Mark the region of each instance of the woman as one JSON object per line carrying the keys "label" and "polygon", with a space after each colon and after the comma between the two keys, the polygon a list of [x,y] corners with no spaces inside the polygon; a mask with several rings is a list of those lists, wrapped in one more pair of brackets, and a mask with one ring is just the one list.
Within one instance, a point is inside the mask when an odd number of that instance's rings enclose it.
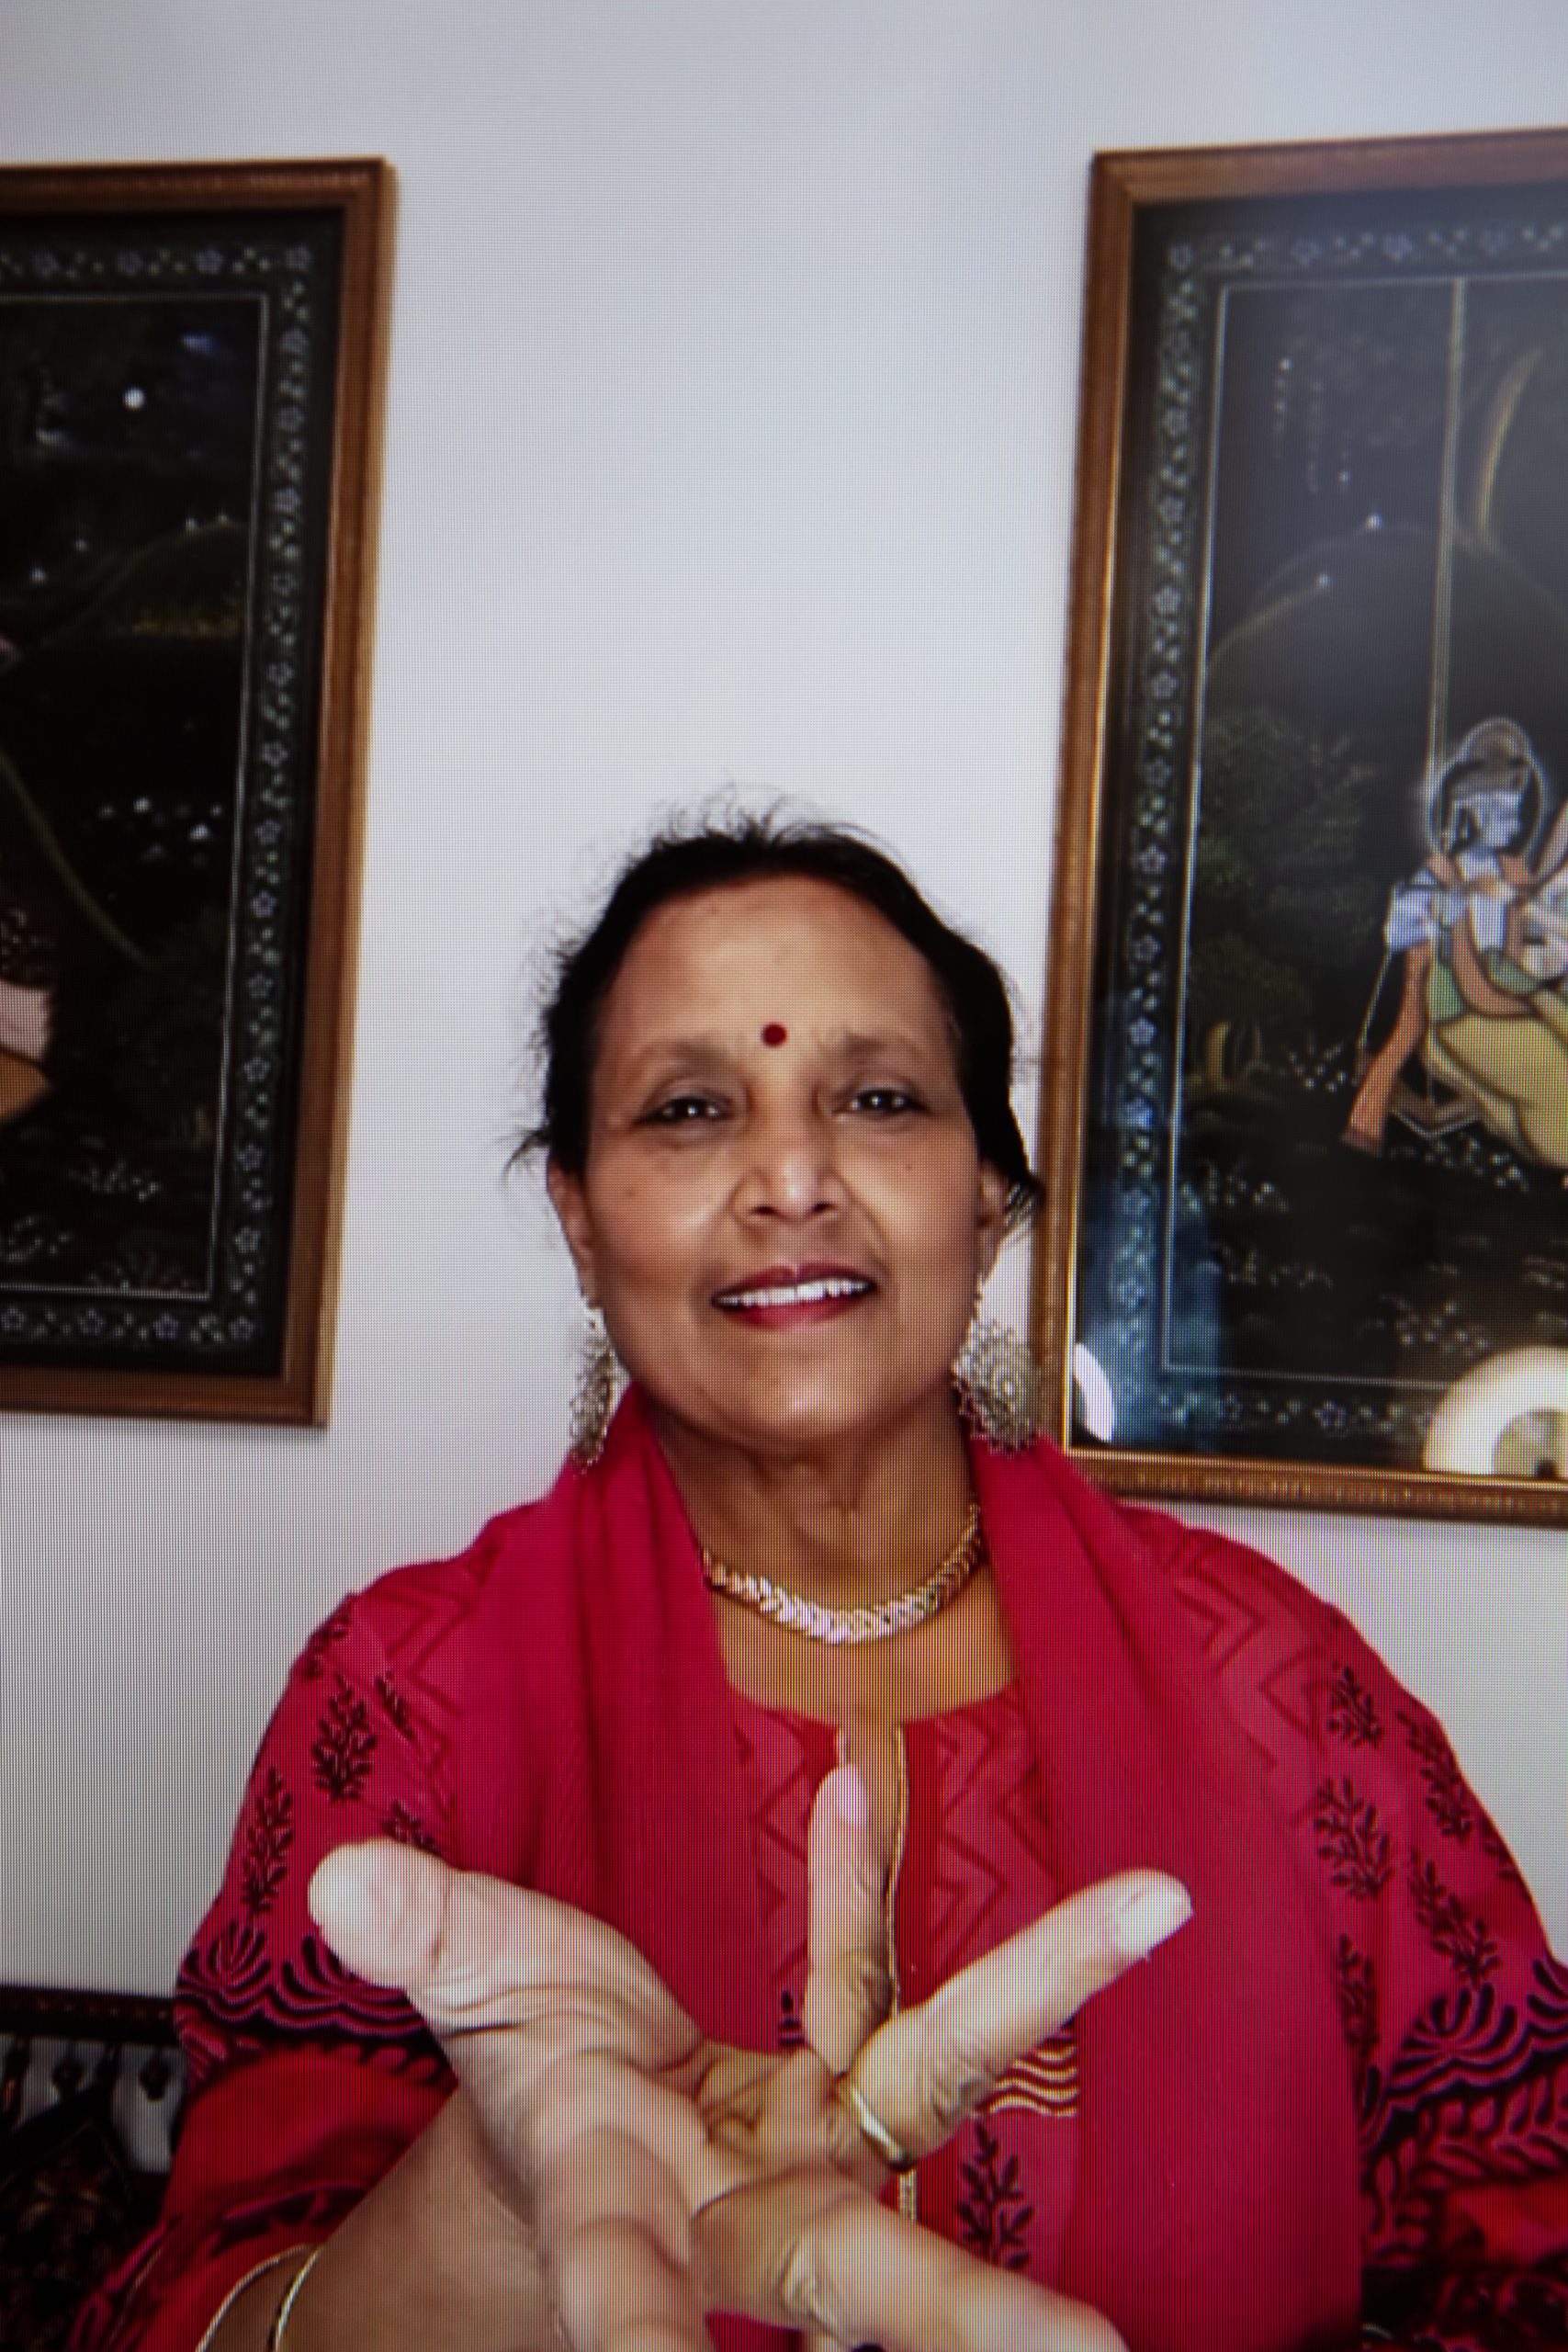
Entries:
{"label": "woman", "polygon": [[747,821],[666,840],[631,866],[562,974],[547,1022],[547,1182],[583,1289],[632,1383],[605,1438],[592,1425],[549,1497],[493,1521],[460,1559],[388,1576],[329,1617],[298,1663],[254,1769],[226,1883],[181,1972],[181,2018],[195,2083],[161,2230],[83,2320],[77,2352],[382,2346],[694,2347],[763,2352],[757,2324],[922,2352],[1034,2344],[1060,2352],[1296,2352],[1374,2340],[1452,2347],[1568,2341],[1568,1976],[1550,1961],[1524,1889],[1437,1729],[1337,1617],[1251,1553],[1094,1495],[1042,1443],[1005,1450],[1020,1403],[977,1375],[996,1347],[963,1344],[980,1282],[1035,1190],[1009,1102],[1011,1026],[1001,979],[884,858],[852,836]]}

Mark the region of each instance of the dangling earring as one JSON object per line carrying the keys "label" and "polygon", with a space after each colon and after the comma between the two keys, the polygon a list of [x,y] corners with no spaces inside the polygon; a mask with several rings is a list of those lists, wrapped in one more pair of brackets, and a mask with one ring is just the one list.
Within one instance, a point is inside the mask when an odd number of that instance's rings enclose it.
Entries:
{"label": "dangling earring", "polygon": [[570,1454],[581,1468],[591,1468],[600,1458],[616,1399],[622,1369],[607,1331],[603,1315],[596,1306],[585,1306],[586,1327],[581,1344],[570,1409]]}
{"label": "dangling earring", "polygon": [[981,1311],[982,1283],[976,1290],[975,1313],[953,1374],[961,1417],[966,1427],[992,1447],[1006,1452],[1024,1451],[1041,1436],[1044,1420],[1043,1378],[1031,1350],[1018,1333]]}

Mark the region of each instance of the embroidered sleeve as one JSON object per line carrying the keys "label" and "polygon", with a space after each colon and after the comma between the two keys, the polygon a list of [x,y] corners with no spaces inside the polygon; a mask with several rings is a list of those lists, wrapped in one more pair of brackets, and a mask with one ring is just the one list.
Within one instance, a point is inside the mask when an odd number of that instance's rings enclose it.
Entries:
{"label": "embroidered sleeve", "polygon": [[1276,1799],[1324,1893],[1337,1996],[1359,2100],[1367,2339],[1417,2352],[1525,2352],[1568,2344],[1568,1971],[1551,1958],[1526,1887],[1501,1838],[1465,1781],[1442,1728],[1393,1678],[1348,1623],[1255,1555],[1218,1539],[1192,1534],[1176,1549],[1171,1566],[1227,1700],[1272,1775]]}
{"label": "embroidered sleeve", "polygon": [[81,2315],[72,2352],[192,2352],[229,2289],[276,2250],[324,2238],[430,2120],[451,2086],[438,2046],[401,1996],[366,1984],[343,1968],[310,1919],[305,1897],[315,1866],[333,1846],[379,1834],[444,1854],[451,1839],[445,1771],[455,1699],[428,1670],[436,1645],[429,1610],[442,1596],[406,1589],[428,1572],[410,1570],[333,1611],[296,1662],[248,1778],[223,1881],[178,1973],[175,2015],[188,2068],[188,2099],[159,2227]]}
{"label": "embroidered sleeve", "polygon": [[1439,1724],[1363,1654],[1341,1659],[1341,1689],[1355,1677],[1368,1692],[1382,1737],[1368,1754],[1337,1759],[1389,1843],[1389,1879],[1371,1905],[1335,1889],[1336,1965],[1343,2020],[1359,2086],[1367,2309],[1398,2342],[1429,2352],[1527,2352],[1527,2346],[1568,2344],[1568,1972],[1551,1957],[1524,1884],[1502,1839],[1464,1780]]}

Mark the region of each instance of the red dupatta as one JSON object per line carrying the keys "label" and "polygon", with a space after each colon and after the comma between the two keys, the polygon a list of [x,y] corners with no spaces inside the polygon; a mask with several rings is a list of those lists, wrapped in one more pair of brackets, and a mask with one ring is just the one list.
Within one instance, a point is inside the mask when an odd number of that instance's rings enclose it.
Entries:
{"label": "red dupatta", "polygon": [[[1155,1866],[1176,1873],[1193,1894],[1194,1919],[1171,1943],[1086,2007],[1077,2028],[1082,2100],[1079,2177],[1060,2286],[1105,2313],[1137,2352],[1326,2352],[1359,2341],[1359,2267],[1356,2122],[1323,1922],[1300,1878],[1284,1826],[1270,1812],[1261,1763],[1222,1708],[1198,1640],[1132,1521],[1077,1481],[1046,1445],[1012,1457],[976,1443],[971,1466],[1043,1781],[1055,1882],[1066,1890],[1123,1867]],[[633,1390],[592,1472],[567,1469],[547,1499],[525,1513],[479,1604],[463,1722],[464,1860],[592,1911],[628,1935],[705,2030],[743,2046],[772,2048],[773,2027],[748,1826],[724,1673],[694,1542],[668,1468]],[[760,2352],[778,2338],[748,2321],[716,2321],[721,2352]]]}

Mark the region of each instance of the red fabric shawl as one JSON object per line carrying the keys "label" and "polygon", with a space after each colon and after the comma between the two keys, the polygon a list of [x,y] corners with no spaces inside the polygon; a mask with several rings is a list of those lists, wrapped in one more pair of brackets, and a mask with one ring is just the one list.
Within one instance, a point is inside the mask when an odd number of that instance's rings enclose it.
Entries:
{"label": "red fabric shawl", "polygon": [[[1126,1866],[1157,1866],[1191,1891],[1195,1918],[1172,1942],[1087,2007],[1077,2026],[1082,2089],[1080,2177],[1061,2287],[1105,2313],[1140,2352],[1319,2352],[1359,2343],[1358,2152],[1348,2066],[1334,2002],[1326,1931],[1266,1795],[1261,1764],[1219,1704],[1209,1664],[1152,1551],[1044,1446],[1014,1457],[974,1445],[972,1472],[1045,1793],[1053,1874],[1065,1891]],[[469,1865],[540,1889],[607,1919],[633,1940],[705,2031],[750,2048],[773,2047],[773,2020],[728,1691],[696,1548],[670,1472],[633,1391],[592,1473],[570,1470],[528,1517],[526,1554],[488,1582],[475,1628],[476,1679],[465,1712],[463,1851]],[[716,2321],[721,2352],[759,2352],[779,2339],[750,2322]]]}

